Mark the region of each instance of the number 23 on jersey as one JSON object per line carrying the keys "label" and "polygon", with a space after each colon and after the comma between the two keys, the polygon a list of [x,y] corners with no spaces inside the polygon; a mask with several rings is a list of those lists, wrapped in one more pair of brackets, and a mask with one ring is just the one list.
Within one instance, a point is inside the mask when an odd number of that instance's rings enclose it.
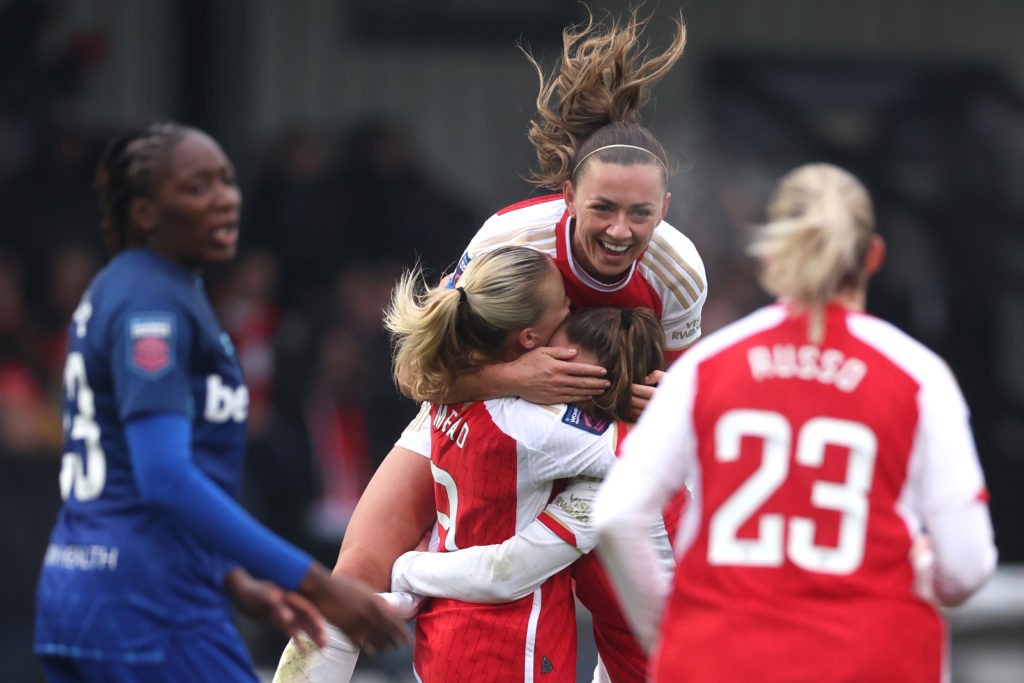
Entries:
{"label": "number 23 on jersey", "polygon": [[[716,422],[714,434],[715,458],[720,463],[737,462],[743,438],[759,439],[762,445],[760,466],[712,513],[709,525],[708,560],[711,565],[765,567],[780,567],[786,558],[805,570],[843,576],[856,571],[863,561],[869,508],[868,499],[872,483],[877,451],[877,437],[869,427],[859,422],[827,417],[816,417],[809,420],[795,433],[788,418],[773,411],[740,409],[727,412]],[[764,504],[787,483],[792,461],[806,467],[822,467],[828,446],[846,449],[849,454],[844,480],[838,481],[815,480],[810,489],[810,505],[818,509],[840,514],[838,541],[833,547],[815,543],[816,521],[808,517],[761,511]],[[755,538],[740,538],[739,529],[752,521],[756,530]]]}

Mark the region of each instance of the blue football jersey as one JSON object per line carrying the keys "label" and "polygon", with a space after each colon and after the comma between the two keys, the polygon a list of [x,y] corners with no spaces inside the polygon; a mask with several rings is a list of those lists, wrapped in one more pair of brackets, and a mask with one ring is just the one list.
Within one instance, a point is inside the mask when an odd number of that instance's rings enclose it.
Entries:
{"label": "blue football jersey", "polygon": [[228,562],[173,526],[162,511],[142,499],[134,477],[123,426],[133,419],[160,412],[186,415],[192,423],[192,459],[197,468],[224,491],[237,498],[242,474],[249,396],[229,339],[218,325],[199,276],[145,249],[121,251],[94,279],[72,317],[64,379],[64,442],[60,486],[64,501],[43,562],[37,597],[36,649],[38,653],[139,661],[161,657],[168,628],[223,619],[229,608],[222,586]]}

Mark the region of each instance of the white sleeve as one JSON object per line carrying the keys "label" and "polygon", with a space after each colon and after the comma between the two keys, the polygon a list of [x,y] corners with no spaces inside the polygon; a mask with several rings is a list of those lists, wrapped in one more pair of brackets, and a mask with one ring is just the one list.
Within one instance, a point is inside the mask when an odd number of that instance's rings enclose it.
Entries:
{"label": "white sleeve", "polygon": [[998,555],[993,539],[993,531],[987,506],[980,501],[935,514],[928,521],[930,538],[935,559],[933,586],[934,594],[942,605],[951,606],[960,604],[982,587],[995,571]]}
{"label": "white sleeve", "polygon": [[524,461],[529,470],[528,478],[535,482],[545,482],[581,476],[603,479],[616,459],[615,452],[618,425],[604,420],[596,420],[575,406],[563,404],[544,406],[513,398],[501,398],[486,402],[487,409],[498,428],[507,434],[514,434],[519,447],[527,452]]}
{"label": "white sleeve", "polygon": [[377,594],[388,603],[398,617],[406,621],[409,621],[416,617],[426,597],[421,595],[408,592],[387,592]]}
{"label": "white sleeve", "polygon": [[953,375],[943,363],[942,371],[930,373],[920,392],[920,430],[917,436],[922,464],[919,473],[921,512],[935,557],[933,589],[941,604],[954,605],[964,601],[984,584],[996,569],[997,553],[987,502],[987,491],[969,423],[968,409]]}
{"label": "white sleeve", "polygon": [[430,406],[429,402],[423,402],[418,413],[403,431],[395,445],[410,450],[428,458],[431,454],[430,415]]}
{"label": "white sleeve", "polygon": [[692,345],[701,335],[702,310],[707,298],[707,280],[704,264],[696,248],[691,241],[675,228],[663,222],[655,230],[648,248],[640,262],[640,266],[651,285],[659,292],[663,306],[661,322],[666,334],[666,351],[677,351]]}
{"label": "white sleeve", "polygon": [[599,538],[599,552],[618,593],[628,621],[638,639],[648,650],[654,645],[661,616],[671,585],[671,574],[666,571],[655,541],[649,532],[666,503],[682,488],[686,479],[695,468],[691,413],[695,372],[685,356],[670,369],[635,427],[626,437],[622,455],[612,469],[597,497],[594,522]]}
{"label": "white sleeve", "polygon": [[593,548],[596,540],[591,522],[593,503],[601,482],[587,478],[577,478],[547,506],[538,518],[513,537],[500,544],[472,547],[444,553],[406,552],[395,561],[392,573],[392,590],[407,591],[427,596],[448,598],[481,603],[505,602],[521,598],[535,591],[543,582]]}
{"label": "white sleeve", "polygon": [[360,650],[341,630],[329,624],[326,627],[327,644],[323,647],[318,649],[315,643],[306,636],[301,636],[304,644],[301,651],[294,639],[289,640],[283,652],[271,683],[307,683],[311,681],[330,681],[334,683],[348,683],[352,680]]}

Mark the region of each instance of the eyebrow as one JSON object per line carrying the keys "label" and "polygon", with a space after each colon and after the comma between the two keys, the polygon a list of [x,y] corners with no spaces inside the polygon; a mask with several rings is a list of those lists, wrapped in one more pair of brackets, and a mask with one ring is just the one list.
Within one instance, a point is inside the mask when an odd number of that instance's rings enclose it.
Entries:
{"label": "eyebrow", "polygon": [[210,176],[218,176],[225,172],[229,174],[235,174],[235,168],[231,163],[226,165],[213,167],[204,165],[180,169],[181,176],[186,179],[197,177]]}
{"label": "eyebrow", "polygon": [[[619,205],[619,202],[614,201],[605,197],[595,195],[588,200],[591,202],[597,202],[609,204]],[[650,201],[644,201],[627,205],[631,207],[647,207],[654,206],[656,202]]]}

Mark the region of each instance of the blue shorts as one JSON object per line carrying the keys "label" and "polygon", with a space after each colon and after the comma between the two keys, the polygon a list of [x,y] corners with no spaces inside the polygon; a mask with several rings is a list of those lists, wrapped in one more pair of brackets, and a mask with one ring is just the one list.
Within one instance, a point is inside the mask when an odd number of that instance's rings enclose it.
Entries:
{"label": "blue shorts", "polygon": [[41,659],[48,683],[178,683],[186,681],[193,683],[258,683],[253,662],[233,623],[214,622],[171,632],[162,661],[133,662],[129,661],[79,658],[54,655],[42,655]]}

